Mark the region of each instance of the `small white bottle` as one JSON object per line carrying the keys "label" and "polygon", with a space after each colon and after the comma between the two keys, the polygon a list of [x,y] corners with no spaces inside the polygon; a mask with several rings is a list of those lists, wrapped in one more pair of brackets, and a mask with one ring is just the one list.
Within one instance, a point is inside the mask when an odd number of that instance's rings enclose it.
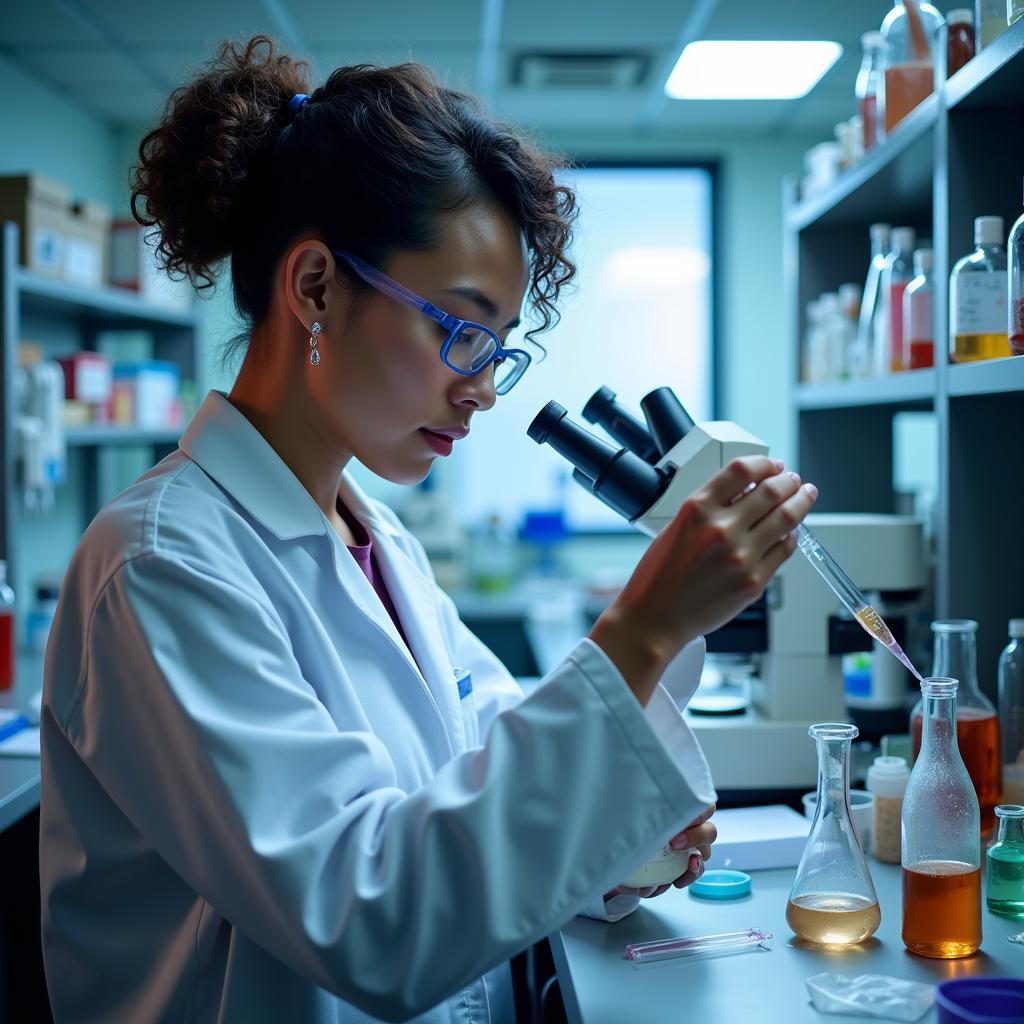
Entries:
{"label": "small white bottle", "polygon": [[1003,771],[1002,776],[1002,798],[1004,803],[1024,804],[1024,619],[1016,618],[1009,621],[1009,635],[1011,642],[1002,652],[998,666],[998,696],[999,716],[1002,732]]}
{"label": "small white bottle", "polygon": [[903,757],[887,756],[877,756],[869,768],[866,777],[866,787],[875,797],[870,843],[870,853],[878,860],[885,863],[899,864],[901,860],[901,818],[903,798],[910,774],[906,761]]}

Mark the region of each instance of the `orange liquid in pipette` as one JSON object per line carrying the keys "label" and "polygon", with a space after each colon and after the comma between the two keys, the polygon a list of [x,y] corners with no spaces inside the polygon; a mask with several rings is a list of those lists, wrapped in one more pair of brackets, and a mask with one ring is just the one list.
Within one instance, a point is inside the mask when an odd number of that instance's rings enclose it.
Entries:
{"label": "orange liquid in pipette", "polygon": [[922,678],[898,643],[896,643],[891,631],[879,614],[870,604],[855,613],[857,619],[869,634],[889,649],[892,654],[911,671],[918,680]]}

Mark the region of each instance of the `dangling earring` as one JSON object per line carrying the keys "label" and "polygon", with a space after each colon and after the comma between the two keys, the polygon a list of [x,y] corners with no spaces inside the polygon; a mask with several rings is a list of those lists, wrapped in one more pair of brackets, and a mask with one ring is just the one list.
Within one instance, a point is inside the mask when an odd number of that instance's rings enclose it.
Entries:
{"label": "dangling earring", "polygon": [[313,366],[319,365],[320,361],[320,355],[317,346],[317,341],[318,337],[321,332],[321,326],[318,322],[314,321],[310,327],[311,335],[309,342],[311,350],[310,355],[310,361]]}

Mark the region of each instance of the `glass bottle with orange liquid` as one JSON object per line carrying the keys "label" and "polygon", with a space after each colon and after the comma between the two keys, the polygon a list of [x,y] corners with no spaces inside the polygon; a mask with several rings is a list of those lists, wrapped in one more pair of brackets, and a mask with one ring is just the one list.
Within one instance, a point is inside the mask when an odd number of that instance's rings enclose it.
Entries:
{"label": "glass bottle with orange liquid", "polygon": [[889,134],[903,118],[932,93],[934,86],[934,48],[939,30],[945,23],[945,19],[936,8],[929,3],[918,0],[896,0],[893,8],[886,16],[881,27],[886,53],[882,95],[884,110],[883,124],[885,135]]}
{"label": "glass bottle with orange liquid", "polygon": [[[994,807],[999,803],[1002,765],[999,721],[994,706],[977,688],[976,641],[977,622],[970,620],[937,620],[931,624],[934,640],[933,675],[958,679],[956,731],[959,754],[966,767],[980,805],[980,829],[987,833],[995,827]],[[922,714],[925,703],[923,697],[911,713],[910,728],[915,760],[922,748]]]}
{"label": "glass bottle with orange liquid", "polygon": [[979,801],[958,748],[957,679],[930,677],[922,680],[923,724],[921,749],[905,791],[902,813],[903,942],[910,952],[927,957],[948,959],[971,955],[982,942],[981,913],[981,850]]}

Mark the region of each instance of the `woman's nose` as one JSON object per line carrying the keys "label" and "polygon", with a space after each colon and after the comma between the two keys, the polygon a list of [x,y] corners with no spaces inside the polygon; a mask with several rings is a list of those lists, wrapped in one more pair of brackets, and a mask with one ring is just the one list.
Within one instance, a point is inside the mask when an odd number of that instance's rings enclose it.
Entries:
{"label": "woman's nose", "polygon": [[480,411],[485,411],[493,407],[496,401],[496,393],[494,383],[494,363],[472,376],[457,375],[457,379],[453,382],[450,394],[451,402],[456,405],[468,405]]}

